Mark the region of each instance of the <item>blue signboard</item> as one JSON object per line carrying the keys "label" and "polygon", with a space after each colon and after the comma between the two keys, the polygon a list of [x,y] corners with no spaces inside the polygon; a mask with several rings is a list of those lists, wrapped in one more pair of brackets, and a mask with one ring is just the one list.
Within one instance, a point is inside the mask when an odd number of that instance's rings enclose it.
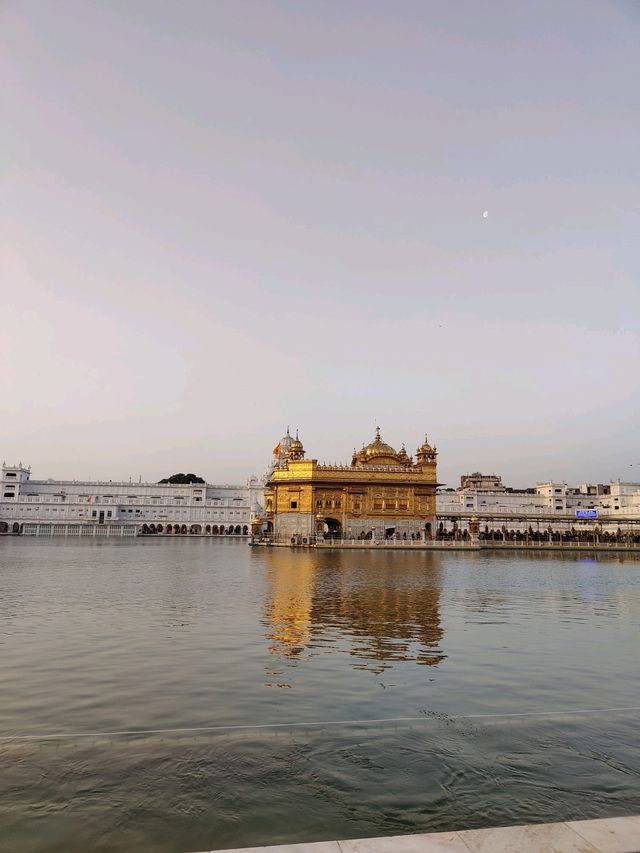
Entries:
{"label": "blue signboard", "polygon": [[585,510],[576,510],[575,514],[578,519],[598,519],[598,509],[587,509]]}

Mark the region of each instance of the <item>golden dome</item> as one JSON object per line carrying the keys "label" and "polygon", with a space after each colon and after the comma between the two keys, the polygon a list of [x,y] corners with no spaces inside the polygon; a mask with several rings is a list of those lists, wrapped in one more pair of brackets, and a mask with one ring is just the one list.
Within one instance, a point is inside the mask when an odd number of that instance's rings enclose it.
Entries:
{"label": "golden dome", "polygon": [[431,462],[435,462],[437,454],[437,449],[429,444],[427,435],[425,435],[425,441],[417,450],[417,457],[418,463]]}
{"label": "golden dome", "polygon": [[428,441],[428,437],[429,436],[425,435],[425,440],[420,449],[428,453],[433,453],[435,449],[436,448],[432,448]]}
{"label": "golden dome", "polygon": [[289,459],[300,459],[304,458],[304,449],[303,445],[298,436],[298,432],[296,432],[296,437],[290,443],[288,448],[287,455]]}
{"label": "golden dome", "polygon": [[398,460],[398,454],[390,445],[382,441],[379,427],[376,427],[376,434],[374,440],[362,450],[362,454],[366,459],[366,461],[370,461],[376,464],[397,464]]}

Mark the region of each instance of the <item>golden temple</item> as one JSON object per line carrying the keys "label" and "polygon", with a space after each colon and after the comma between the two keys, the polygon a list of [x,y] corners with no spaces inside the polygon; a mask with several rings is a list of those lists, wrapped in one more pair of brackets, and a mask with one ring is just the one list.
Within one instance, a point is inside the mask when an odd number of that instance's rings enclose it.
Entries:
{"label": "golden temple", "polygon": [[288,431],[274,450],[274,456],[265,487],[265,517],[254,526],[254,534],[266,534],[274,542],[305,546],[326,539],[430,539],[435,526],[437,477],[436,472],[437,450],[426,440],[417,448],[415,459],[408,455],[403,444],[399,452],[383,441],[377,427],[373,440],[359,451],[354,451],[350,465],[327,465],[306,457],[304,447],[297,434],[293,439]]}

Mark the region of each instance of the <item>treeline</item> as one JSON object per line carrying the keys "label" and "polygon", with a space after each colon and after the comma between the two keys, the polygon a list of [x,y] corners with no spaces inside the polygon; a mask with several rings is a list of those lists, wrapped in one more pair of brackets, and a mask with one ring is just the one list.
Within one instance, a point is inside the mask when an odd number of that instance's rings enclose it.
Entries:
{"label": "treeline", "polygon": [[185,473],[178,473],[166,478],[160,480],[158,484],[185,484],[200,483],[204,485],[205,481],[203,478],[191,473],[183,474]]}

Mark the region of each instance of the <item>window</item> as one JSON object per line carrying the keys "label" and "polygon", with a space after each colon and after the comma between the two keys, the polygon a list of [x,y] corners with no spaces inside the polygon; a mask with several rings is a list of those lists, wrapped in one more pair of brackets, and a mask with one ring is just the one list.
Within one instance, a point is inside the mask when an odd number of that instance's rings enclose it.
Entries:
{"label": "window", "polygon": [[297,509],[298,504],[297,500],[291,500],[290,503],[290,508],[293,509]]}
{"label": "window", "polygon": [[112,517],[112,511],[108,511],[107,513],[107,517]]}
{"label": "window", "polygon": [[93,518],[97,517],[97,511],[93,510],[95,511],[92,511],[92,516]]}
{"label": "window", "polygon": [[10,498],[15,496],[15,493],[13,492],[9,492],[5,491],[4,493],[4,497],[10,497]]}
{"label": "window", "polygon": [[6,478],[16,478],[17,474],[14,472],[10,472],[5,474]]}

